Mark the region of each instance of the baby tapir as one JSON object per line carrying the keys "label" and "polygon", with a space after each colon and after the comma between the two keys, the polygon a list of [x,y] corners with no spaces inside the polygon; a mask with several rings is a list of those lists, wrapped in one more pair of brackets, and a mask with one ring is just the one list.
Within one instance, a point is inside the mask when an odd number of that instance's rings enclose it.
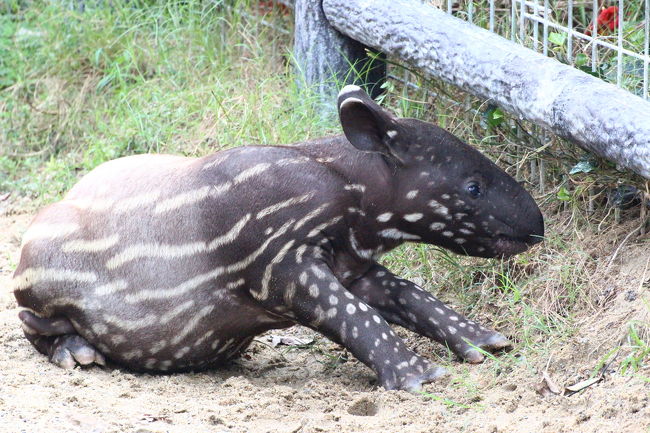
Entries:
{"label": "baby tapir", "polygon": [[531,196],[513,179],[477,151],[437,126],[417,120],[397,118],[374,103],[359,87],[347,85],[338,96],[338,107],[344,135],[288,146],[239,147],[201,158],[155,155],[132,156],[102,164],[73,187],[64,200],[41,210],[24,236],[21,258],[14,276],[14,294],[24,310],[19,314],[27,339],[54,363],[65,368],[109,361],[138,371],[163,372],[198,370],[216,366],[239,354],[256,334],[301,323],[346,347],[355,357],[375,371],[383,388],[415,390],[444,371],[409,349],[388,324],[398,324],[448,346],[459,357],[474,363],[484,359],[477,347],[492,351],[510,345],[506,337],[461,316],[412,282],[399,278],[376,262],[379,256],[408,240],[439,245],[457,253],[483,257],[509,256],[520,252],[543,238],[543,217]]}

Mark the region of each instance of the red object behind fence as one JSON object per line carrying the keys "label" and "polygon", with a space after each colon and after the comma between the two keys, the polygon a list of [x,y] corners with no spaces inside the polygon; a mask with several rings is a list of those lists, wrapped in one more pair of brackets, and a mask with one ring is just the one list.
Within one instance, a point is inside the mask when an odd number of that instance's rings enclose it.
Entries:
{"label": "red object behind fence", "polygon": [[[608,34],[613,32],[617,28],[618,24],[618,6],[611,6],[606,8],[603,7],[599,14],[597,18],[598,30],[598,34]],[[589,24],[589,25],[585,31],[585,34],[590,36],[592,34],[593,26],[593,22]]]}

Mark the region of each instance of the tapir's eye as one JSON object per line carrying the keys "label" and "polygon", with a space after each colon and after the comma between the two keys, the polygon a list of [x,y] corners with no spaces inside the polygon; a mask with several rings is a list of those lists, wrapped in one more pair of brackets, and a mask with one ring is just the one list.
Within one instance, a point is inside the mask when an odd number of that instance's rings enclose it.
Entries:
{"label": "tapir's eye", "polygon": [[474,198],[477,198],[481,196],[481,190],[480,185],[476,182],[470,182],[467,186],[467,190],[470,195]]}

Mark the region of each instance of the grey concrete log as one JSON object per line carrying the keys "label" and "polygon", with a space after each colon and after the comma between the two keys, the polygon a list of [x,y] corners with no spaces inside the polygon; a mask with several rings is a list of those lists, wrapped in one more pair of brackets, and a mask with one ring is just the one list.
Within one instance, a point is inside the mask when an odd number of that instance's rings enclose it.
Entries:
{"label": "grey concrete log", "polygon": [[455,85],[481,98],[490,99],[507,111],[538,124],[592,152],[650,179],[650,103],[610,84],[449,15],[440,10],[415,0],[323,0],[323,9],[331,24],[342,33],[382,52],[403,60],[441,80]]}
{"label": "grey concrete log", "polygon": [[[317,0],[296,0],[294,7],[295,20],[294,51],[294,57],[299,79],[299,87],[306,87],[320,95],[323,109],[336,113],[336,99],[339,89],[347,84],[354,84],[363,85],[372,94],[376,94],[380,91],[379,87],[385,78],[386,72],[386,67],[383,61],[371,63],[365,52],[366,47],[362,44],[343,35],[338,31],[331,27],[323,12],[321,1]],[[362,71],[369,71],[359,80],[353,70]]]}

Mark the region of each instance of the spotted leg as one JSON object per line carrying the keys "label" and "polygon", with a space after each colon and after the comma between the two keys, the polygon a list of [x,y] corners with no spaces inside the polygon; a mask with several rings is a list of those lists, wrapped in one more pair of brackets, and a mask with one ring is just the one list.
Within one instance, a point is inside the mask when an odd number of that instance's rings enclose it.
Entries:
{"label": "spotted leg", "polygon": [[327,265],[316,260],[299,263],[286,260],[267,266],[260,288],[251,290],[251,294],[270,312],[283,316],[316,330],[332,340],[343,345],[359,360],[375,371],[379,378],[380,384],[386,389],[403,389],[412,391],[420,389],[422,384],[433,380],[444,373],[444,369],[435,366],[406,347],[402,340],[395,334],[378,312],[342,286],[332,273]]}
{"label": "spotted leg", "polygon": [[512,345],[502,334],[485,328],[459,314],[412,282],[398,277],[380,265],[374,265],[363,277],[353,282],[349,289],[355,295],[378,310],[387,321],[400,325],[448,346],[457,356],[471,363],[478,363],[484,360],[483,354],[475,347],[488,351],[496,351]]}
{"label": "spotted leg", "polygon": [[26,338],[35,346],[38,351],[48,356],[51,362],[63,368],[70,369],[78,365],[88,365],[92,364],[105,365],[105,360],[102,354],[100,353],[82,337],[78,334],[68,319],[64,318],[41,318],[28,311],[21,311],[19,315]]}

